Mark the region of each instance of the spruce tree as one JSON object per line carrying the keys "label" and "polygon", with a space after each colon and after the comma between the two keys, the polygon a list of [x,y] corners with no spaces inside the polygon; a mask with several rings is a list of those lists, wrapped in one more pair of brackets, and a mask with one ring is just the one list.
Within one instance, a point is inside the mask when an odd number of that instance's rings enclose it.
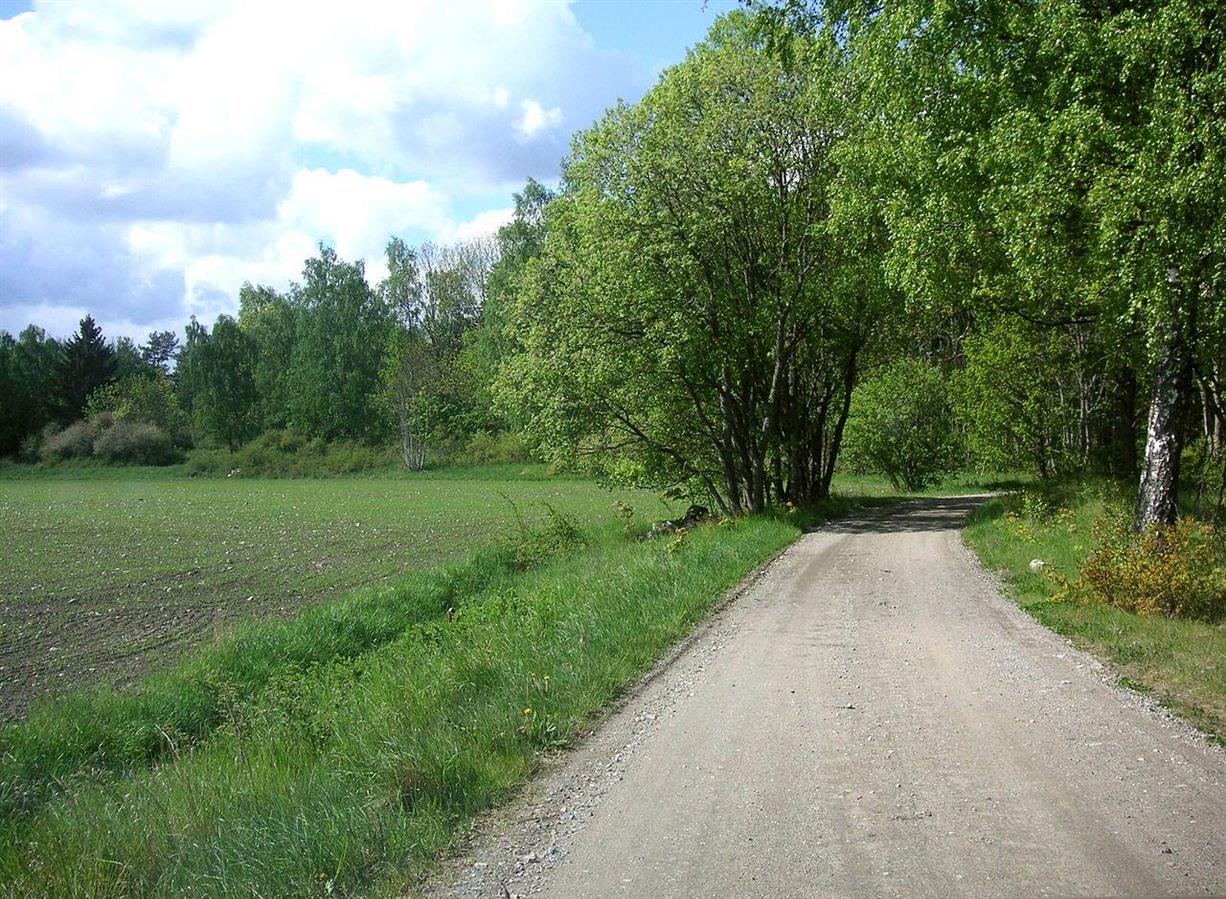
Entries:
{"label": "spruce tree", "polygon": [[105,342],[100,328],[89,314],[81,320],[78,332],[65,343],[57,364],[53,393],[57,416],[63,424],[80,418],[88,398],[96,389],[111,382],[115,378],[116,362],[114,350]]}

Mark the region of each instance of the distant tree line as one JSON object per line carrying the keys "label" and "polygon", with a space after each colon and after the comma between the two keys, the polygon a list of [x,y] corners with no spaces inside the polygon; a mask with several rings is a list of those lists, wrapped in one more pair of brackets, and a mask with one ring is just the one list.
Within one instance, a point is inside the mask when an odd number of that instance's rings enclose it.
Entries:
{"label": "distant tree line", "polygon": [[[503,309],[542,226],[542,211],[552,194],[531,180],[517,199],[515,219],[494,236],[444,245],[429,243],[415,248],[394,237],[387,245],[388,276],[372,287],[361,263],[344,261],[327,245],[305,262],[302,280],[283,292],[246,283],[240,290],[237,316],[222,315],[210,326],[190,319],[181,346],[174,332],[155,332],[139,347],[126,337],[108,342],[92,317],[86,315],[73,337],[60,342],[32,324],[17,337],[0,332],[0,454],[50,458],[92,455],[100,437],[121,421],[156,428],[158,445],[238,447],[267,431],[288,430],[308,440],[396,441],[409,468],[424,467],[430,447],[504,432],[508,426],[491,401],[490,386],[505,349]],[[130,461],[150,461],[150,454],[141,449]]]}

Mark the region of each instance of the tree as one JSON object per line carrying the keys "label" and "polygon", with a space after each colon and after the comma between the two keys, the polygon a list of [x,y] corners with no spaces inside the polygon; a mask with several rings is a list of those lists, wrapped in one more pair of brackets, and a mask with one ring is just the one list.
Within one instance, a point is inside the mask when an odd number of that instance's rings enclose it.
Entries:
{"label": "tree", "polygon": [[239,293],[239,325],[255,345],[254,388],[258,398],[258,421],[260,430],[283,428],[289,426],[292,404],[293,378],[292,365],[300,315],[292,299],[266,286],[254,286],[245,282]]}
{"label": "tree", "polygon": [[175,393],[175,386],[168,374],[159,367],[150,367],[149,370],[119,379],[101,388],[91,395],[85,410],[89,417],[109,412],[115,420],[150,423],[156,425],[173,440],[182,444],[189,438],[189,423]]}
{"label": "tree", "polygon": [[25,406],[25,399],[16,370],[16,342],[10,332],[0,332],[0,456],[13,454],[19,449],[27,431],[27,420],[29,413]]}
{"label": "tree", "polygon": [[61,351],[60,344],[42,329],[30,324],[15,340],[8,333],[0,333],[0,456],[18,451],[26,438],[36,433],[53,419],[53,384]]}
{"label": "tree", "polygon": [[894,487],[914,491],[925,488],[956,467],[956,446],[945,378],[940,369],[930,363],[917,359],[899,358],[873,373],[855,388],[845,436],[845,458],[851,467],[885,474]]}
{"label": "tree", "polygon": [[144,359],[142,352],[131,338],[122,335],[114,341],[113,347],[115,363],[114,372],[114,379],[120,380],[149,373],[152,369]]}
{"label": "tree", "polygon": [[850,226],[845,240],[831,211],[831,187],[838,172],[833,150],[848,126],[839,59],[829,43],[807,42],[797,47],[805,65],[788,69],[768,53],[744,16],[735,14],[718,21],[707,39],[635,106],[621,104],[576,140],[558,199],[548,206],[544,257],[531,265],[514,312],[516,335],[525,350],[502,368],[505,399],[524,411],[531,435],[551,456],[593,460],[609,477],[709,494],[727,511],[761,510],[774,500],[809,501],[828,492],[861,354],[890,298],[861,244],[872,236]]}
{"label": "tree", "polygon": [[462,349],[465,334],[476,325],[484,305],[490,273],[498,259],[498,247],[495,241],[485,238],[444,245],[424,243],[415,255],[416,269],[420,287],[416,294],[420,307],[418,320],[425,335],[440,359],[453,360]]}
{"label": "tree", "polygon": [[404,464],[410,470],[419,471],[425,468],[430,438],[435,427],[437,412],[438,360],[421,331],[403,329],[396,332],[389,343],[388,351],[382,372],[382,401],[394,423]]}
{"label": "tree", "polygon": [[[944,297],[971,304],[979,315],[1003,312],[1053,327],[1093,323],[1121,335],[1128,368],[1150,373],[1149,425],[1135,516],[1137,529],[1175,519],[1178,461],[1195,381],[1210,382],[1218,333],[1206,330],[1223,293],[1226,196],[1221,105],[1226,85],[1220,61],[1223,36],[1221,9],[1198,0],[1107,4],[1078,0],[1051,0],[1041,3],[938,3],[933,0],[903,0],[889,4],[783,2],[774,6],[770,19],[838,33],[876,115],[868,152],[857,155],[877,171],[892,240],[889,267],[910,298]],[[1078,386],[1089,393],[1097,388],[1087,377]]]}
{"label": "tree", "polygon": [[546,209],[556,194],[530,177],[522,191],[514,195],[515,210],[511,221],[501,227],[496,235],[497,261],[490,269],[478,322],[466,335],[462,364],[472,384],[475,406],[484,412],[486,430],[501,430],[509,426],[498,406],[494,385],[503,362],[523,349],[516,342],[511,316],[517,297],[523,288],[530,265],[541,257],[546,236]]}
{"label": "tree", "polygon": [[385,418],[379,414],[379,374],[394,323],[392,313],[381,297],[367,285],[363,264],[342,262],[334,250],[321,244],[319,255],[306,261],[303,283],[293,290],[293,302],[299,311],[290,366],[289,422],[309,435],[328,439],[377,437]]}
{"label": "tree", "polygon": [[177,356],[179,345],[178,335],[172,331],[151,331],[146,341],[140,348],[141,358],[146,365],[160,369],[165,373],[169,374]]}
{"label": "tree", "polygon": [[256,346],[232,317],[223,315],[218,317],[211,334],[193,318],[186,330],[187,339],[181,355],[179,364],[181,396],[190,412],[195,430],[204,440],[214,440],[234,450],[259,431],[258,400],[253,372],[256,360]]}
{"label": "tree", "polygon": [[55,369],[54,383],[52,389],[57,417],[61,423],[67,423],[80,418],[88,398],[94,391],[110,382],[115,376],[117,364],[114,350],[103,339],[102,332],[91,316],[87,315],[81,321],[77,333],[65,343]]}
{"label": "tree", "polygon": [[952,395],[958,421],[964,429],[968,445],[976,464],[983,468],[1028,468],[1042,479],[1074,469],[1078,462],[1073,436],[1076,432],[1078,412],[1070,378],[1073,347],[1061,334],[1012,318],[1003,318],[963,342],[964,366],[952,375]]}
{"label": "tree", "polygon": [[417,261],[417,253],[398,237],[391,237],[385,251],[388,275],[380,284],[378,290],[383,302],[401,325],[411,333],[421,328],[422,306],[422,286]]}
{"label": "tree", "polygon": [[444,245],[427,243],[414,250],[396,237],[387,244],[388,275],[376,291],[388,309],[393,310],[398,325],[382,369],[383,399],[399,434],[409,467],[424,465],[424,448],[428,439],[463,439],[491,426],[493,417],[487,384],[491,373],[473,348],[473,336],[484,316],[490,275],[498,259],[498,245],[493,239],[479,239]]}

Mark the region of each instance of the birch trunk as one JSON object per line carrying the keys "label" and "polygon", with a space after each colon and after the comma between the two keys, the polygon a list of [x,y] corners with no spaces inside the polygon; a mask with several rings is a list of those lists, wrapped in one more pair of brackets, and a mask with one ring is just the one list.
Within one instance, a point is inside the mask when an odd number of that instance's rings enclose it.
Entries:
{"label": "birch trunk", "polygon": [[[1178,415],[1190,381],[1191,357],[1180,317],[1179,304],[1175,304],[1159,357],[1156,361],[1148,422],[1148,431],[1142,472],[1135,510],[1135,529],[1142,532],[1154,524],[1172,524],[1177,516],[1177,491],[1181,445],[1178,423]],[[1169,288],[1177,293],[1181,287],[1178,269],[1172,269],[1168,274]]]}

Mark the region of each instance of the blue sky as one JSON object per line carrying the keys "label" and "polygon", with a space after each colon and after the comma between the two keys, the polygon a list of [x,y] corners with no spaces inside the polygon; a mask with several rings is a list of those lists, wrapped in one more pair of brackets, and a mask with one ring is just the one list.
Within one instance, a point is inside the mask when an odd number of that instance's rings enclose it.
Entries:
{"label": "blue sky", "polygon": [[0,0],[0,329],[16,331],[33,321],[63,336],[87,310],[113,335],[133,336],[234,310],[242,281],[287,286],[320,239],[334,245],[343,257],[365,259],[373,281],[382,275],[381,248],[392,233],[410,240],[450,241],[488,232],[507,219],[513,191],[529,176],[552,181],[572,136],[619,98],[635,100],[704,33],[717,15],[737,6],[733,0],[421,0],[400,4],[363,0],[334,4],[251,2],[244,0],[123,0],[29,3]]}

